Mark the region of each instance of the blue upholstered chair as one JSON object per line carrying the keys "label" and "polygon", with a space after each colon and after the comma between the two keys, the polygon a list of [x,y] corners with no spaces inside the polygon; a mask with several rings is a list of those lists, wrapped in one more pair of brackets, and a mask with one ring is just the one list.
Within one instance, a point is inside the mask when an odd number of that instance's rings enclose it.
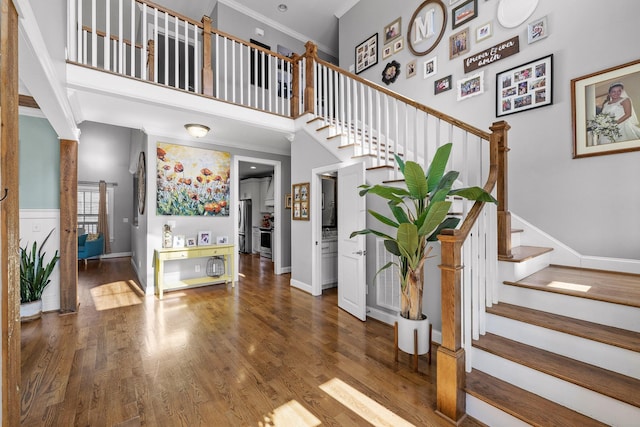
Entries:
{"label": "blue upholstered chair", "polygon": [[102,234],[98,234],[97,237],[93,238],[95,235],[83,234],[78,236],[78,260],[84,260],[85,268],[86,268],[88,259],[93,258],[100,257],[103,253],[104,243],[104,239]]}

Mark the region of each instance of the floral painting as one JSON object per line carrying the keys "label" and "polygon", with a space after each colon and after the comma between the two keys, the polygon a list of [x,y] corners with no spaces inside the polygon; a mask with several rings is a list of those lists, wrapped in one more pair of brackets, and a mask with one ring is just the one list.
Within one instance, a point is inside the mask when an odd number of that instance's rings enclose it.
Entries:
{"label": "floral painting", "polygon": [[229,216],[230,178],[230,153],[158,142],[156,159],[157,169],[157,215],[198,216]]}

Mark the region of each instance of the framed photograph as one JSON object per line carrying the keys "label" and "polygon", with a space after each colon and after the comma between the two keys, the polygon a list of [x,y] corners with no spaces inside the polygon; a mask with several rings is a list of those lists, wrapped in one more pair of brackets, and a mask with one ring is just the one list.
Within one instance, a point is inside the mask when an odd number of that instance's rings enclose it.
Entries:
{"label": "framed photograph", "polygon": [[413,60],[407,63],[407,68],[406,70],[407,74],[407,78],[410,78],[416,76],[417,60]]}
{"label": "framed photograph", "polygon": [[211,237],[211,232],[209,231],[202,231],[198,232],[198,246],[207,246],[212,244]]}
{"label": "framed photograph", "polygon": [[530,44],[540,40],[548,36],[548,30],[547,15],[528,24],[528,28],[527,32],[528,36],[528,43]]}
{"label": "framed photograph", "polygon": [[449,41],[449,56],[451,60],[461,55],[466,54],[470,50],[469,35],[469,27],[450,36]]}
{"label": "framed photograph", "polygon": [[437,72],[437,57],[434,57],[424,62],[424,67],[423,78],[425,79],[430,77],[436,74]]}
{"label": "framed photograph", "polygon": [[461,0],[449,0],[449,5],[453,5]]}
{"label": "framed photograph", "polygon": [[394,40],[393,46],[394,54],[400,51],[404,48],[404,39],[402,38],[400,38],[395,41]]}
{"label": "framed photograph", "polygon": [[384,27],[383,44],[386,44],[397,38],[401,36],[401,17],[398,18],[386,26]]}
{"label": "framed photograph", "polygon": [[[577,78],[571,80],[572,121],[573,127],[573,158],[577,158],[634,151],[640,150],[640,126],[638,117],[634,106],[640,105],[640,60],[638,60]],[[629,114],[631,115],[618,124],[618,120]]]}
{"label": "framed photograph", "polygon": [[356,59],[355,73],[358,74],[364,71],[374,65],[378,63],[377,51],[378,53],[378,33],[376,33],[355,47],[355,53]]}
{"label": "framed photograph", "polygon": [[476,28],[476,36],[475,38],[476,42],[479,42],[489,38],[492,36],[492,22],[488,22],[488,23],[482,25]]}
{"label": "framed photograph", "polygon": [[301,183],[292,185],[293,203],[292,220],[309,220],[310,216],[309,210],[310,202],[310,193],[309,195],[310,183]]}
{"label": "framed photograph", "polygon": [[434,94],[437,95],[441,93],[449,90],[452,89],[452,75],[450,75],[443,78],[439,79],[434,82]]}
{"label": "framed photograph", "polygon": [[457,81],[457,99],[458,101],[470,98],[474,96],[482,94],[484,91],[484,70],[469,77],[464,78]]}
{"label": "framed photograph", "polygon": [[291,209],[292,207],[292,194],[288,193],[289,194],[285,194],[285,209]]}
{"label": "framed photograph", "polygon": [[197,246],[197,242],[196,237],[190,237],[186,238],[186,246],[189,247],[193,247]]}
{"label": "framed photograph", "polygon": [[468,0],[452,9],[452,29],[454,29],[477,17],[478,11],[477,0]]}
{"label": "framed photograph", "polygon": [[393,44],[388,44],[383,47],[382,58],[385,59],[392,55],[393,53]]}
{"label": "framed photograph", "polygon": [[185,236],[183,235],[174,235],[173,240],[173,247],[176,248],[184,248],[185,246]]}
{"label": "framed photograph", "polygon": [[535,60],[496,74],[496,116],[498,117],[552,104],[552,66],[553,54]]}
{"label": "framed photograph", "polygon": [[228,244],[229,242],[228,236],[217,236],[216,239],[216,244]]}

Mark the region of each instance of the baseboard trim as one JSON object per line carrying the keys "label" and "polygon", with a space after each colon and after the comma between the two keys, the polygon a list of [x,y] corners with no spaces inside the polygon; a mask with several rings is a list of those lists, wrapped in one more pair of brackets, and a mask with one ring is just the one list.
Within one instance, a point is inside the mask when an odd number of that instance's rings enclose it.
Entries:
{"label": "baseboard trim", "polygon": [[312,294],[312,289],[311,285],[305,283],[291,278],[290,282],[290,286],[301,290],[310,294]]}

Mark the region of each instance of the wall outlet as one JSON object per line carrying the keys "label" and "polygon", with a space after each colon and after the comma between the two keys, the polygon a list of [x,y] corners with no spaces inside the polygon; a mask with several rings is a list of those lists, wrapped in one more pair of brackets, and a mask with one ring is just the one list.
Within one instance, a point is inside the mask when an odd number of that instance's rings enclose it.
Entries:
{"label": "wall outlet", "polygon": [[195,271],[196,273],[200,272],[200,266],[201,265],[197,264],[195,266]]}

